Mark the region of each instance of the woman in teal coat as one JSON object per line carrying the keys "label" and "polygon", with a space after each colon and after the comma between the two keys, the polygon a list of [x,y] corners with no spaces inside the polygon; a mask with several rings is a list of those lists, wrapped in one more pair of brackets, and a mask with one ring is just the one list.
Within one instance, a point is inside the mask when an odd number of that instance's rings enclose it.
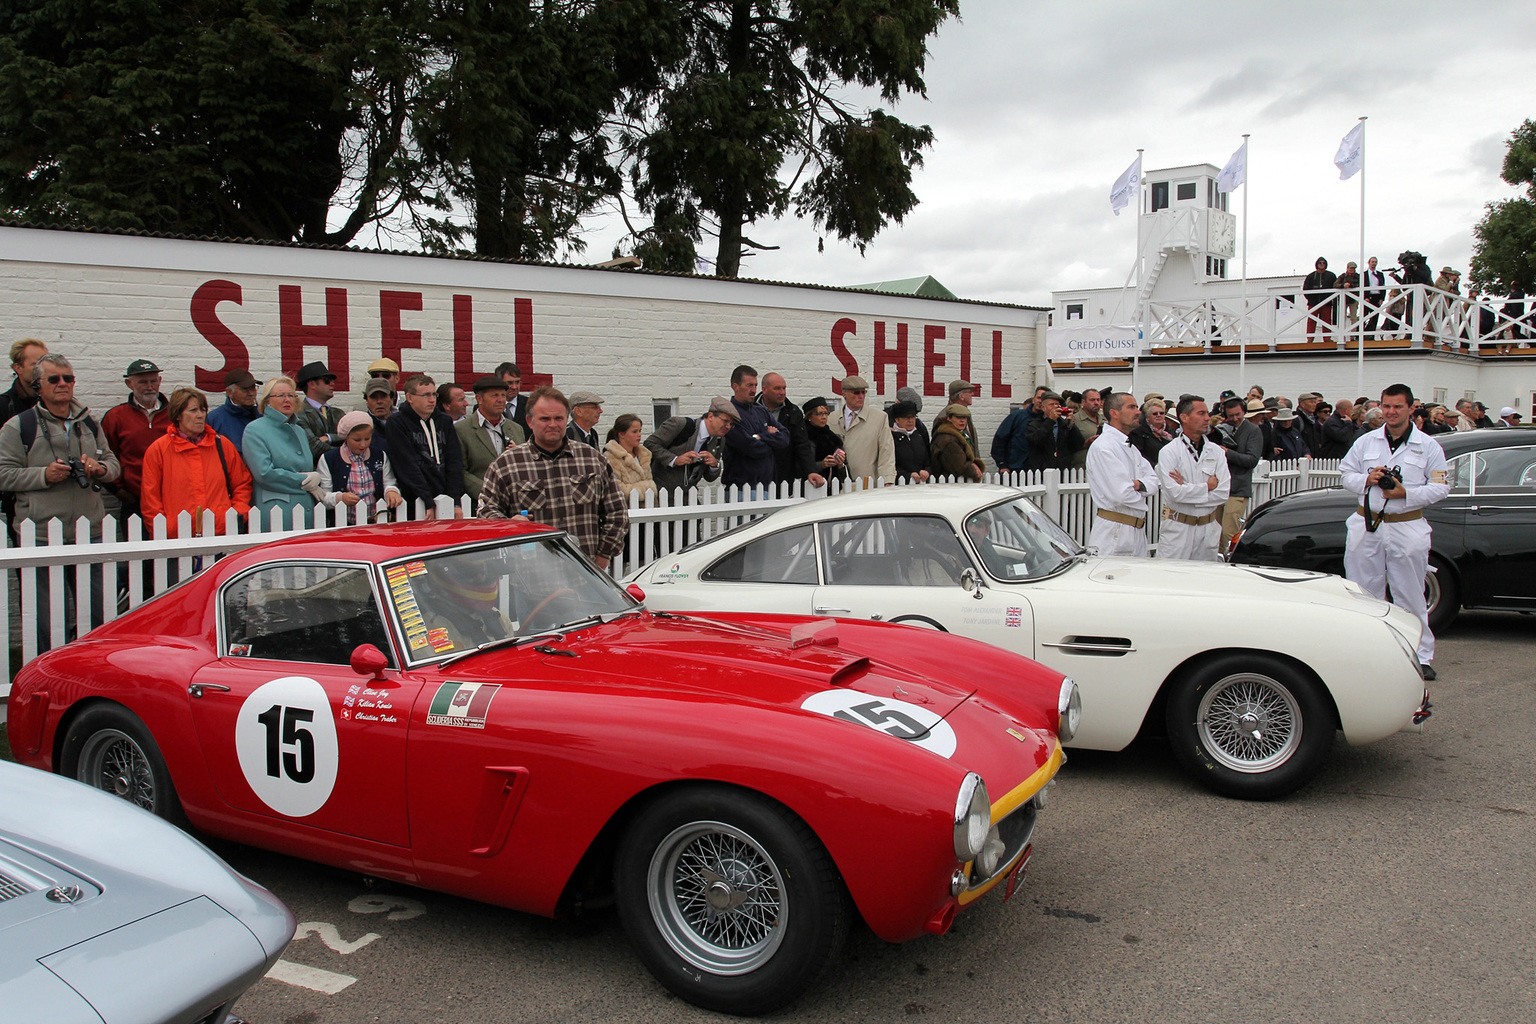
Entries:
{"label": "woman in teal coat", "polygon": [[265,383],[259,394],[258,407],[261,413],[246,429],[242,443],[242,453],[254,482],[253,507],[258,511],[262,530],[270,529],[271,509],[280,509],[285,529],[292,521],[293,509],[303,509],[303,524],[312,525],[316,501],[311,492],[319,489],[319,478],[305,432],[296,422],[295,411],[299,399],[295,384],[289,377],[276,377]]}

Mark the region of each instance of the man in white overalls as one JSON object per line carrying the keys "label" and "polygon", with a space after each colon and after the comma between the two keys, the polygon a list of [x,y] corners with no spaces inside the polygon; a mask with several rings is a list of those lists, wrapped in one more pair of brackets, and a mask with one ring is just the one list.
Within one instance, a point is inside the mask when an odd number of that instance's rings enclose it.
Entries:
{"label": "man in white overalls", "polygon": [[[1417,652],[1425,680],[1433,680],[1434,637],[1428,623],[1424,589],[1432,532],[1422,510],[1446,497],[1449,491],[1444,450],[1438,441],[1411,426],[1412,392],[1406,384],[1393,384],[1382,392],[1380,407],[1385,415],[1385,427],[1361,434],[1341,462],[1341,485],[1361,498],[1358,508],[1347,520],[1345,575],[1375,596],[1385,599],[1390,586],[1392,602],[1418,616],[1424,628]],[[1397,470],[1398,481],[1387,475],[1388,470]]]}
{"label": "man in white overalls", "polygon": [[1141,414],[1132,394],[1116,393],[1104,404],[1107,419],[1099,438],[1089,450],[1086,466],[1090,492],[1096,512],[1088,543],[1102,555],[1148,556],[1148,543],[1144,529],[1149,497],[1157,492],[1158,480],[1156,472],[1130,441],[1128,435],[1137,425]]}
{"label": "man in white overalls", "polygon": [[1157,552],[1159,558],[1220,561],[1221,511],[1230,491],[1230,473],[1223,446],[1205,441],[1210,423],[1210,413],[1204,400],[1196,396],[1184,396],[1176,407],[1181,427],[1180,436],[1164,446],[1159,454],[1157,471],[1163,500],[1161,528]]}

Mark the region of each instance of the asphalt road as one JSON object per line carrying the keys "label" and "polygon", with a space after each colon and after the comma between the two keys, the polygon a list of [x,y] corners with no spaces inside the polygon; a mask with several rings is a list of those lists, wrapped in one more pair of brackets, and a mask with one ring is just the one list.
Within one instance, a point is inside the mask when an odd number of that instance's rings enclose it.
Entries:
{"label": "asphalt road", "polygon": [[[1469,612],[1440,643],[1434,716],[1426,730],[1362,748],[1336,746],[1330,764],[1314,782],[1290,799],[1261,805],[1212,796],[1181,776],[1161,741],[1116,754],[1073,752],[1039,826],[1031,871],[1010,904],[993,897],[959,917],[952,933],[891,947],[856,929],[845,956],[812,992],[774,1019],[816,1022],[909,1020],[1043,1022],[1536,1021],[1536,678],[1536,616]],[[692,1021],[720,1018],[671,997],[641,968],[611,912],[556,922],[389,884],[370,890],[356,876],[242,847],[219,845],[220,853],[285,900],[302,922],[321,924],[289,947],[283,960],[325,973],[290,972],[307,985],[347,986],[331,993],[268,977],[236,1007],[253,1024],[352,1022]]]}

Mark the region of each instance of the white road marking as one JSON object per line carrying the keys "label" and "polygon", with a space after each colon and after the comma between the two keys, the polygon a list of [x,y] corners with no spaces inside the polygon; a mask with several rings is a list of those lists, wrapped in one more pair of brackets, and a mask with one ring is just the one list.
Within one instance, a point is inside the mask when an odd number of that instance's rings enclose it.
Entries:
{"label": "white road marking", "polygon": [[318,936],[331,950],[344,955],[349,954],[380,938],[379,934],[368,932],[351,942],[342,939],[336,926],[327,922],[312,921],[299,924],[294,935],[295,942],[312,934]]}
{"label": "white road marking", "polygon": [[265,976],[275,980],[327,994],[336,994],[355,983],[356,979],[352,977],[279,959]]}

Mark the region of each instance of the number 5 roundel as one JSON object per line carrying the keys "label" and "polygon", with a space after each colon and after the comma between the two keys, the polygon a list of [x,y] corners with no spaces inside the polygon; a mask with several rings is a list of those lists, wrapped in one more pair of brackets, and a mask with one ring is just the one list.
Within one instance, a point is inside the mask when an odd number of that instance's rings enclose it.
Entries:
{"label": "number 5 roundel", "polygon": [[949,724],[933,711],[890,697],[877,697],[854,690],[836,689],[814,694],[801,704],[804,709],[868,727],[925,748],[945,758],[953,756],[957,743],[956,736]]}
{"label": "number 5 roundel", "polygon": [[300,675],[271,680],[254,690],[243,703],[236,722],[235,743],[239,764],[246,780],[261,801],[281,815],[300,819],[318,811],[329,799],[337,778],[339,751],[335,723],[327,694],[317,681]]}

